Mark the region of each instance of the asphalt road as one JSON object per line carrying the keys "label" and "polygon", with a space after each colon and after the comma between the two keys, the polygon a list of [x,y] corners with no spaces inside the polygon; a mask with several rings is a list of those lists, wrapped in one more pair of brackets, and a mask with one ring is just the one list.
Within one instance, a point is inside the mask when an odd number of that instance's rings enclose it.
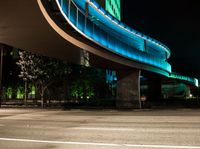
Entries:
{"label": "asphalt road", "polygon": [[189,149],[200,149],[200,110],[183,109],[175,110],[150,110],[142,111],[138,110],[132,111],[102,110],[71,110],[67,111],[57,110],[21,109],[0,109],[0,149],[144,149]]}

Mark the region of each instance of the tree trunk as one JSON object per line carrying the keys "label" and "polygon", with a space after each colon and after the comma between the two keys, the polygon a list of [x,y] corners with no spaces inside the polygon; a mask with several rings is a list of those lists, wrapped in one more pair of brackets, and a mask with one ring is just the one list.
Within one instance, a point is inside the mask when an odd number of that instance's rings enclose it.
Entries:
{"label": "tree trunk", "polygon": [[67,103],[69,99],[69,88],[68,75],[64,80],[64,94],[65,98],[64,96],[64,102]]}
{"label": "tree trunk", "polygon": [[41,89],[41,108],[44,108],[44,89]]}
{"label": "tree trunk", "polygon": [[46,100],[45,101],[45,102],[47,105],[48,106],[52,105],[51,104],[51,94],[49,90],[50,89],[46,89],[47,94],[48,96]]}
{"label": "tree trunk", "polygon": [[34,102],[36,106],[37,104],[37,102],[40,97],[38,89],[38,87],[35,83],[35,97]]}
{"label": "tree trunk", "polygon": [[25,92],[24,96],[25,94],[24,99],[24,104],[26,108],[27,105],[27,85],[28,87],[27,83],[28,84],[26,80],[25,83]]}

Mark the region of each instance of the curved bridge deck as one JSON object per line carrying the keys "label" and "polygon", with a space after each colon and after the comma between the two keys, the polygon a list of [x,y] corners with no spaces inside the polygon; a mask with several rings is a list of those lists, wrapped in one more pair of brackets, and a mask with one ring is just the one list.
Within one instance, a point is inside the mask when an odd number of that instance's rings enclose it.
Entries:
{"label": "curved bridge deck", "polygon": [[121,22],[115,19],[103,9],[93,0],[88,1],[84,0],[18,0],[14,1],[10,0],[1,0],[0,3],[0,43],[11,45],[18,48],[25,49],[45,55],[63,59],[72,62],[80,62],[80,53],[83,48],[90,53],[91,64],[104,67],[116,69],[129,69],[133,68],[150,71],[169,77],[187,81],[195,85],[199,82],[194,78],[186,77],[179,75],[174,75],[171,71],[171,67],[167,60],[170,56],[170,50],[161,43],[132,29]]}

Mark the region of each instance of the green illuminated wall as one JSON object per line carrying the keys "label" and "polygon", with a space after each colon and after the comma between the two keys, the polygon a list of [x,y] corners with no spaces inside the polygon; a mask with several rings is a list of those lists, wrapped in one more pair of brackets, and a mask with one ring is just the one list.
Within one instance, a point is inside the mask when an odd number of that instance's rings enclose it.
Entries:
{"label": "green illuminated wall", "polygon": [[121,20],[121,4],[120,0],[95,0],[104,8],[112,15],[119,20]]}
{"label": "green illuminated wall", "polygon": [[121,20],[121,9],[120,0],[106,0],[105,7],[108,12],[114,16],[119,20]]}

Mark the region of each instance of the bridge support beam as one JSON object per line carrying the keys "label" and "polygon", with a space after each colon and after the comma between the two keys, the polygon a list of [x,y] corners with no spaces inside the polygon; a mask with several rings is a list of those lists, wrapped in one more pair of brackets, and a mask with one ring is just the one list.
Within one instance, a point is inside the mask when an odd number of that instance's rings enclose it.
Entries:
{"label": "bridge support beam", "polygon": [[118,77],[117,85],[117,89],[116,106],[118,108],[128,109],[135,108],[139,108],[141,107],[140,100],[140,70],[134,69],[136,70],[121,70],[117,72],[117,79]]}
{"label": "bridge support beam", "polygon": [[151,102],[159,102],[157,101],[161,100],[162,92],[161,81],[161,77],[156,75],[154,76],[149,78],[148,85],[148,89],[147,100]]}

